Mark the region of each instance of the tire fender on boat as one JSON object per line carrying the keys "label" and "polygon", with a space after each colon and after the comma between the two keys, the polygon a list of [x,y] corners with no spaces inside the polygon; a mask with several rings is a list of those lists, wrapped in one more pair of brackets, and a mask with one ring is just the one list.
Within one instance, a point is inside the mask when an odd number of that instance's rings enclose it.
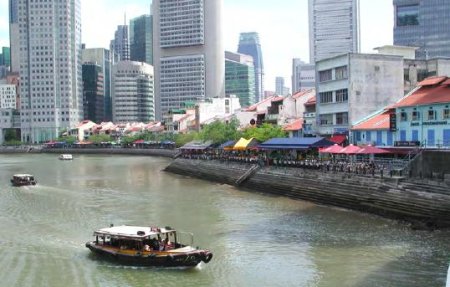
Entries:
{"label": "tire fender on boat", "polygon": [[203,257],[202,261],[206,263],[207,263],[212,259],[213,255],[211,252],[206,252]]}

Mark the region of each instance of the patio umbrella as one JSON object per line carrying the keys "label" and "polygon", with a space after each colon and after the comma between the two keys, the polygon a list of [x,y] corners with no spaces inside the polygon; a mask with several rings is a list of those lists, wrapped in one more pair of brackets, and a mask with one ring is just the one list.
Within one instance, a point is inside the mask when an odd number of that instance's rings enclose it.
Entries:
{"label": "patio umbrella", "polygon": [[338,154],[357,154],[361,149],[361,148],[352,144],[350,144],[350,145],[344,148],[340,151],[339,150]]}
{"label": "patio umbrella", "polygon": [[319,150],[319,153],[326,153],[335,154],[340,152],[343,148],[343,147],[337,144],[335,144],[331,146],[323,149]]}
{"label": "patio umbrella", "polygon": [[357,154],[386,154],[390,153],[389,151],[379,148],[375,147],[371,145],[370,145],[363,147],[359,152],[358,150]]}

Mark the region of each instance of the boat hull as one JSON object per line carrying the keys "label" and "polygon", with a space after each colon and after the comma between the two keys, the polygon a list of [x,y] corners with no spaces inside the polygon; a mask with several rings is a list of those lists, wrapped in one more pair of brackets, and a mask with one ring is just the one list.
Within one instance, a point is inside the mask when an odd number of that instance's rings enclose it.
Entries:
{"label": "boat hull", "polygon": [[11,184],[16,187],[27,186],[36,185],[36,181],[26,182],[17,182],[13,180],[11,180]]}
{"label": "boat hull", "polygon": [[90,249],[95,254],[104,259],[124,265],[137,266],[148,266],[171,267],[195,267],[201,262],[209,262],[212,257],[212,252],[201,250],[196,250],[188,252],[147,252],[133,251],[133,252],[107,248],[104,248],[100,245],[98,245],[94,242],[87,242],[86,247]]}

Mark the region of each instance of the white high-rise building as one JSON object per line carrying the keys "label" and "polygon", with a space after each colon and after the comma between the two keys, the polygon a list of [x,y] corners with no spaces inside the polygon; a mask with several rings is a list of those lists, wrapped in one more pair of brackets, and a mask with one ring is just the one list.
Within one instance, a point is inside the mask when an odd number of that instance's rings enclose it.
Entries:
{"label": "white high-rise building", "polygon": [[20,66],[19,70],[21,81],[21,136],[23,142],[39,143],[57,138],[64,131],[76,126],[83,119],[82,94],[81,43],[81,9],[79,0],[39,1],[17,0],[19,32],[19,47],[10,47],[19,51],[19,60]]}
{"label": "white high-rise building", "polygon": [[169,109],[180,108],[184,102],[197,102],[207,98],[224,97],[225,91],[225,66],[224,51],[222,39],[222,12],[223,0],[154,0],[152,8],[154,20],[153,32],[154,38],[154,52],[156,111],[156,115],[159,120]]}
{"label": "white high-rise building", "polygon": [[154,71],[153,66],[143,62],[125,61],[121,61],[113,66],[112,81],[113,122],[117,123],[138,122],[148,122],[154,120]]}
{"label": "white high-rise building", "polygon": [[308,64],[304,62],[297,58],[294,58],[292,62],[292,93],[294,94],[301,91],[309,90],[315,88],[315,64]]}
{"label": "white high-rise building", "polygon": [[310,63],[313,64],[320,60],[346,53],[356,53],[360,52],[360,39],[359,16],[359,0],[309,0],[309,17],[310,51]]}

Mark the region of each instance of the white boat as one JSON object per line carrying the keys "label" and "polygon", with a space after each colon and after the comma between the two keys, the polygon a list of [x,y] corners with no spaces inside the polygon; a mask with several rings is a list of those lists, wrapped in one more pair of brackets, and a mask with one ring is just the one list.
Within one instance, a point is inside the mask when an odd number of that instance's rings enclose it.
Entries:
{"label": "white boat", "polygon": [[450,287],[450,265],[448,271],[447,276],[446,287]]}
{"label": "white boat", "polygon": [[60,160],[72,160],[73,158],[72,154],[61,154],[59,157]]}

